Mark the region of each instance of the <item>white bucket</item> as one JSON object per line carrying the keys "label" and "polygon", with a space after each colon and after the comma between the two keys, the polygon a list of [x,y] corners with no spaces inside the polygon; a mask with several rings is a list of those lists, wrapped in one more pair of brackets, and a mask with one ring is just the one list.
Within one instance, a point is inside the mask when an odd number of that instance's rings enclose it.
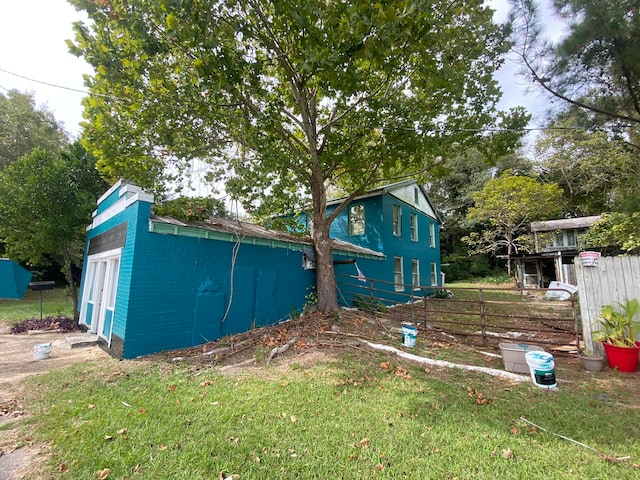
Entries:
{"label": "white bucket", "polygon": [[416,343],[417,331],[417,327],[413,323],[407,322],[402,322],[402,342],[403,346],[410,347],[415,347]]}
{"label": "white bucket", "polygon": [[525,354],[525,358],[530,371],[533,383],[539,387],[544,388],[555,388],[557,384],[555,376],[555,364],[552,355],[546,352],[538,351],[530,351]]}
{"label": "white bucket", "polygon": [[34,346],[34,359],[36,360],[45,359],[49,358],[49,357],[51,350],[51,343],[45,343],[41,344],[38,344]]}

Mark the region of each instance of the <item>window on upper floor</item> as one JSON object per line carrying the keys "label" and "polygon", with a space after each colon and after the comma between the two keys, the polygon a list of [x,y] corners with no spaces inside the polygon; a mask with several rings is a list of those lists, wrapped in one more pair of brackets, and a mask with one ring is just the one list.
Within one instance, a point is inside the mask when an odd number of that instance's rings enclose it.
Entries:
{"label": "window on upper floor", "polygon": [[349,207],[349,212],[348,225],[349,235],[361,235],[365,233],[365,225],[364,204],[356,204]]}
{"label": "window on upper floor", "polygon": [[419,287],[420,285],[419,263],[419,259],[412,259],[412,286],[415,287]]}
{"label": "window on upper floor", "polygon": [[572,247],[576,246],[576,238],[575,231],[573,230],[569,230],[566,232],[567,238],[567,246],[571,246]]}
{"label": "window on upper floor", "polygon": [[419,188],[420,187],[416,186],[414,188],[414,204],[417,205],[419,204]]}
{"label": "window on upper floor", "polygon": [[429,245],[432,249],[436,247],[436,234],[435,223],[430,223],[429,226]]}
{"label": "window on upper floor", "polygon": [[562,232],[555,234],[555,246],[561,247],[564,246],[564,236]]}
{"label": "window on upper floor", "polygon": [[394,275],[395,291],[404,291],[404,285],[403,264],[403,257],[394,257]]}
{"label": "window on upper floor", "polygon": [[397,205],[393,205],[393,235],[400,237],[401,235],[402,214],[402,210],[401,206]]}
{"label": "window on upper floor", "polygon": [[410,216],[410,237],[412,241],[418,241],[418,217],[416,213],[411,213]]}

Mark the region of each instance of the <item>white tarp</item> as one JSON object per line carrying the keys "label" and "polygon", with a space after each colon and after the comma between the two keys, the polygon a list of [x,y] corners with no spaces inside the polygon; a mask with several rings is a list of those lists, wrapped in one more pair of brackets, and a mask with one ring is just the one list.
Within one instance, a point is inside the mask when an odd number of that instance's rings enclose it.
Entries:
{"label": "white tarp", "polygon": [[572,295],[578,291],[578,287],[567,283],[552,281],[549,286],[549,290],[547,292],[545,296],[550,299],[566,300],[570,299]]}

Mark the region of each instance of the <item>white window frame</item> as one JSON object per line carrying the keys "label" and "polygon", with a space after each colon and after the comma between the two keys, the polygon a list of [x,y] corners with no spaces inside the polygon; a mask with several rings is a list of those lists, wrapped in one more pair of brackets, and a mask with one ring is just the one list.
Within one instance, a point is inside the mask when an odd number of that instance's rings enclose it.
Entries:
{"label": "white window frame", "polygon": [[429,236],[430,236],[429,240],[429,244],[431,248],[435,248],[436,246],[436,234],[435,223],[430,223],[429,226]]}
{"label": "white window frame", "polygon": [[394,204],[393,207],[392,219],[393,231],[394,236],[401,237],[402,233],[402,208],[400,205]]}
{"label": "white window frame", "polygon": [[399,256],[394,256],[394,274],[395,292],[401,292],[405,290],[404,282],[403,261],[403,257]]}
{"label": "white window frame", "polygon": [[363,235],[365,232],[365,207],[363,203],[358,203],[349,206],[348,221],[348,229],[349,235]]}
{"label": "white window frame", "polygon": [[438,284],[438,280],[437,263],[433,262],[431,264],[431,285],[433,286],[437,286]]}
{"label": "white window frame", "polygon": [[417,242],[418,240],[418,217],[417,213],[411,213],[410,216],[410,235],[411,241]]}
{"label": "white window frame", "polygon": [[419,259],[412,259],[411,268],[412,266],[412,287],[419,287],[420,285],[420,276]]}

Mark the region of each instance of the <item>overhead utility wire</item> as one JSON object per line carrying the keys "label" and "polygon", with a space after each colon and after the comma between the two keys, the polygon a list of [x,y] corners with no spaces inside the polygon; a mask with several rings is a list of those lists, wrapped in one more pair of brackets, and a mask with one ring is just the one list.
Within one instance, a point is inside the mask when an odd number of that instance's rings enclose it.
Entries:
{"label": "overhead utility wire", "polygon": [[107,94],[95,93],[84,90],[79,89],[56,84],[32,78],[22,75],[0,68],[0,72],[2,72],[22,79],[36,83],[46,85],[52,87],[88,95],[93,95],[111,99],[127,101],[125,98],[119,97]]}
{"label": "overhead utility wire", "polygon": [[[550,126],[548,127],[533,127],[511,128],[488,127],[482,128],[454,128],[425,130],[425,133],[434,133],[447,131],[452,132],[467,132],[471,133],[492,132],[498,133],[503,132],[525,132],[540,131],[563,130],[577,130],[586,129],[586,127],[577,126],[569,127],[558,127]],[[2,72],[32,82],[66,90],[88,95],[92,95],[115,100],[130,102],[129,99],[112,95],[97,93],[56,84],[31,78],[0,68],[0,72]],[[366,128],[373,128],[406,131],[416,131],[416,128],[391,126],[375,127],[366,126]],[[363,126],[353,125],[337,123],[344,127],[359,129],[364,128]],[[616,126],[619,128],[637,128],[637,126],[628,124]],[[1,86],[0,87],[8,91],[5,87]]]}

